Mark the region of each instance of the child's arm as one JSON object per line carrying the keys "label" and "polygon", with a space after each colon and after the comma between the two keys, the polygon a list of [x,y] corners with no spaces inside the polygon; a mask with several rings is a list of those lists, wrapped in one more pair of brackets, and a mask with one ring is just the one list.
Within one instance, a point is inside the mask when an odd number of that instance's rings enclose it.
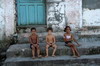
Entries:
{"label": "child's arm", "polygon": [[49,42],[47,40],[47,35],[46,37],[46,43],[49,44]]}
{"label": "child's arm", "polygon": [[29,42],[32,44],[33,44],[31,39],[31,35],[29,38]]}
{"label": "child's arm", "polygon": [[63,39],[64,37],[64,42],[66,42],[66,38],[64,33]]}
{"label": "child's arm", "polygon": [[39,44],[39,38],[37,34],[37,44]]}
{"label": "child's arm", "polygon": [[53,37],[54,39],[54,43],[53,44],[57,43],[56,42],[56,39],[54,35]]}

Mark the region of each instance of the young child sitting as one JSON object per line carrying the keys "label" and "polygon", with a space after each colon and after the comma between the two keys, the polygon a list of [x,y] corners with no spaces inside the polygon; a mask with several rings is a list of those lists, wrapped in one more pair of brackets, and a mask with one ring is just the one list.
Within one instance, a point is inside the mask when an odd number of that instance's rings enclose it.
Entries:
{"label": "young child sitting", "polygon": [[33,57],[32,57],[34,60],[35,56],[35,50],[37,50],[37,53],[38,57],[41,57],[40,52],[39,43],[39,39],[37,34],[36,33],[36,28],[31,28],[31,30],[32,34],[30,35],[29,40],[31,44],[30,45],[31,50],[32,48],[32,53]]}
{"label": "young child sitting", "polygon": [[55,42],[55,36],[52,34],[53,30],[52,28],[48,28],[47,30],[48,34],[46,37],[46,44],[47,42],[46,47],[46,56],[44,57],[48,57],[48,48],[51,47],[53,48],[53,51],[52,56],[55,56],[56,48],[57,50],[57,45],[55,44],[56,40]]}
{"label": "young child sitting", "polygon": [[78,43],[74,37],[71,33],[71,28],[69,26],[65,26],[67,27],[64,29],[64,32],[66,32],[64,35],[64,40],[66,44],[66,45],[70,47],[73,53],[73,57],[80,57],[79,53],[76,48],[76,46],[72,43],[73,39],[77,44],[79,46],[81,45],[79,44]]}

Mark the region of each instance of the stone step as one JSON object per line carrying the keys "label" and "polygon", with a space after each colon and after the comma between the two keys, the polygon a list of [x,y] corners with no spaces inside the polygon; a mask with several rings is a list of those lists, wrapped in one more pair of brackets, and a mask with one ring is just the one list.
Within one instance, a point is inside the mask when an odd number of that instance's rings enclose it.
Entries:
{"label": "stone step", "polygon": [[[7,57],[7,58],[12,57],[31,57],[32,55],[31,51],[30,46],[29,44],[18,44],[10,46],[6,53]],[[100,41],[98,42],[78,42],[82,45],[79,47],[77,47],[80,54],[83,55],[89,55],[96,54],[100,54]],[[57,50],[56,55],[58,56],[67,55],[71,55],[72,53],[70,48],[65,46],[64,47],[65,43],[63,42],[58,42],[56,43],[58,47]],[[41,54],[44,56],[45,56],[45,45],[47,44],[43,43],[40,43]],[[49,55],[53,54],[52,53],[52,48],[50,48],[49,51]]]}
{"label": "stone step", "polygon": [[100,35],[78,35],[78,41],[87,42],[91,42],[100,41]]}
{"label": "stone step", "polygon": [[81,28],[82,29],[78,31],[78,35],[79,41],[91,41],[89,42],[94,41],[100,41],[100,26],[86,26],[88,27],[84,26],[85,27]]}
{"label": "stone step", "polygon": [[[28,43],[29,41],[29,37],[31,33],[21,33],[17,34],[18,38],[17,37],[18,43]],[[56,36],[56,41],[63,41],[63,36],[64,32],[56,32],[52,33]],[[40,32],[42,33],[39,32],[37,33],[39,37],[39,41],[41,42],[45,42],[45,38],[47,34],[47,32],[42,32],[44,33]]]}
{"label": "stone step", "polygon": [[51,57],[43,58],[45,57],[41,58],[33,59],[30,57],[19,57],[15,58],[17,57],[7,58],[4,65],[5,66],[100,66],[100,55],[99,54],[97,55],[84,55],[80,57],[76,58],[70,57],[72,56],[61,56]]}
{"label": "stone step", "polygon": [[[97,35],[93,34],[91,35],[90,33],[87,33],[87,34],[81,34],[82,32],[81,33],[79,32],[79,33],[73,33],[74,34],[74,36],[78,41],[81,41],[81,42],[92,42],[92,41],[100,41],[100,34],[97,34]],[[19,33],[19,34],[17,34],[18,37],[17,37],[17,40],[15,36],[15,38],[14,41],[16,41],[15,43],[17,42],[17,43],[29,43],[29,37],[31,33]],[[64,34],[64,32],[55,32],[53,33],[55,36],[56,37],[56,40],[57,42],[63,42],[63,34]],[[39,37],[39,42],[42,42],[42,43],[45,42],[45,38],[47,34],[47,32],[43,32],[43,33],[37,33]],[[15,35],[16,36],[16,35]]]}
{"label": "stone step", "polygon": [[47,26],[45,25],[30,25],[28,26],[17,26],[17,32],[20,33],[30,33],[31,32],[31,28],[34,27],[36,28],[37,32],[46,32]]}

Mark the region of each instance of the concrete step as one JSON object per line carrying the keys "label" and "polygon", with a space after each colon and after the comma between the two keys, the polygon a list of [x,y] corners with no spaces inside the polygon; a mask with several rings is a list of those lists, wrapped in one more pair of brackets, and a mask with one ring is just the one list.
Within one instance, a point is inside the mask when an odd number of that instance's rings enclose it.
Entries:
{"label": "concrete step", "polygon": [[100,41],[100,26],[87,26],[89,27],[80,28],[82,29],[78,31],[78,40],[81,41],[87,41],[85,42],[89,41],[87,42],[96,41]]}
{"label": "concrete step", "polygon": [[31,32],[31,28],[34,27],[36,28],[37,32],[46,32],[47,26],[45,25],[29,25],[27,26],[17,26],[17,32],[20,33],[30,33]]}
{"label": "concrete step", "polygon": [[[44,26],[19,26],[18,28],[17,26],[18,35],[17,33],[18,38],[16,39],[17,38],[13,39],[17,42],[14,43],[18,42],[16,43],[28,43],[29,41],[29,39],[28,39],[31,32],[30,33],[30,29],[33,27],[36,27],[37,28],[37,32],[39,36],[39,41],[41,42],[45,42],[45,36],[47,35],[46,28],[47,30],[47,26],[42,27]],[[75,35],[75,39],[76,37],[78,41],[83,41],[87,42],[88,40],[88,42],[95,41],[100,41],[100,27],[98,26],[99,27],[93,26],[88,26],[86,27],[85,25],[84,27],[76,31],[71,32]],[[64,32],[62,31],[58,32],[56,32],[52,33],[56,36],[56,40],[60,42],[63,42],[63,36]]]}
{"label": "concrete step", "polygon": [[70,56],[61,56],[51,57],[43,58],[45,57],[41,58],[33,59],[30,57],[19,57],[15,58],[17,57],[7,58],[4,65],[5,66],[100,66],[100,55],[99,54],[97,55],[84,55],[78,58],[74,58]]}
{"label": "concrete step", "polygon": [[[17,34],[18,38],[17,37],[18,43],[29,43],[29,37],[31,33],[21,33]],[[56,41],[63,41],[63,36],[64,32],[56,32],[52,33],[56,36]],[[39,41],[41,42],[45,42],[45,38],[47,34],[47,32],[39,32],[37,33],[39,37]]]}
{"label": "concrete step", "polygon": [[[89,42],[96,41],[100,41],[100,34],[92,34],[87,32],[87,34],[84,34],[84,32],[82,33],[83,32],[79,32],[77,33],[73,33],[75,38],[79,41],[84,42]],[[29,43],[29,37],[31,33],[20,33],[16,35],[17,37],[18,38],[15,37],[14,41],[19,41],[16,43]],[[53,34],[55,35],[57,43],[58,42],[63,42],[63,36],[64,32],[54,32]],[[39,42],[43,42],[41,43],[45,42],[45,38],[47,34],[47,32],[42,32],[44,33],[37,33],[39,37]]]}
{"label": "concrete step", "polygon": [[78,41],[81,41],[84,42],[82,41],[87,42],[93,42],[100,41],[100,35],[78,35]]}
{"label": "concrete step", "polygon": [[[32,55],[31,51],[30,46],[29,44],[16,44],[11,46],[10,46],[6,53],[7,57],[7,58],[12,57],[31,57]],[[96,54],[100,54],[100,41],[98,42],[78,42],[82,45],[79,47],[77,47],[80,54],[83,55],[89,55]],[[67,55],[71,55],[72,53],[70,48],[64,45],[66,44],[63,42],[58,42],[56,43],[58,47],[57,50],[56,55],[58,56]],[[44,56],[45,56],[45,45],[47,44],[43,43],[40,43],[41,54]],[[53,54],[52,53],[52,48],[50,48],[49,51],[49,55]]]}

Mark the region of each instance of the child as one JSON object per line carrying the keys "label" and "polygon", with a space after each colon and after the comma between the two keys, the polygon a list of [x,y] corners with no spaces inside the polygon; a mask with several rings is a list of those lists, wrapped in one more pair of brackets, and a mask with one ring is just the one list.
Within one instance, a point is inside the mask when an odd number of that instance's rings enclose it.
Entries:
{"label": "child", "polygon": [[73,53],[73,57],[80,57],[79,53],[76,48],[74,44],[72,43],[73,39],[77,44],[79,46],[78,42],[76,40],[72,34],[71,33],[71,28],[69,26],[65,26],[67,27],[64,29],[64,32],[66,32],[64,35],[64,40],[66,44],[66,45],[70,47]]}
{"label": "child", "polygon": [[37,34],[36,33],[36,28],[31,28],[31,31],[32,33],[29,38],[30,44],[31,42],[30,48],[32,49],[32,53],[33,57],[32,57],[34,60],[35,56],[35,49],[36,47],[38,57],[41,57],[40,52],[39,43],[39,39]]}
{"label": "child", "polygon": [[44,57],[48,57],[48,48],[51,47],[53,48],[53,51],[52,56],[55,56],[56,48],[57,50],[57,45],[55,44],[56,40],[55,42],[55,37],[56,36],[52,35],[53,29],[52,28],[48,28],[47,30],[48,34],[46,37],[46,44],[47,42],[46,47],[46,56]]}

